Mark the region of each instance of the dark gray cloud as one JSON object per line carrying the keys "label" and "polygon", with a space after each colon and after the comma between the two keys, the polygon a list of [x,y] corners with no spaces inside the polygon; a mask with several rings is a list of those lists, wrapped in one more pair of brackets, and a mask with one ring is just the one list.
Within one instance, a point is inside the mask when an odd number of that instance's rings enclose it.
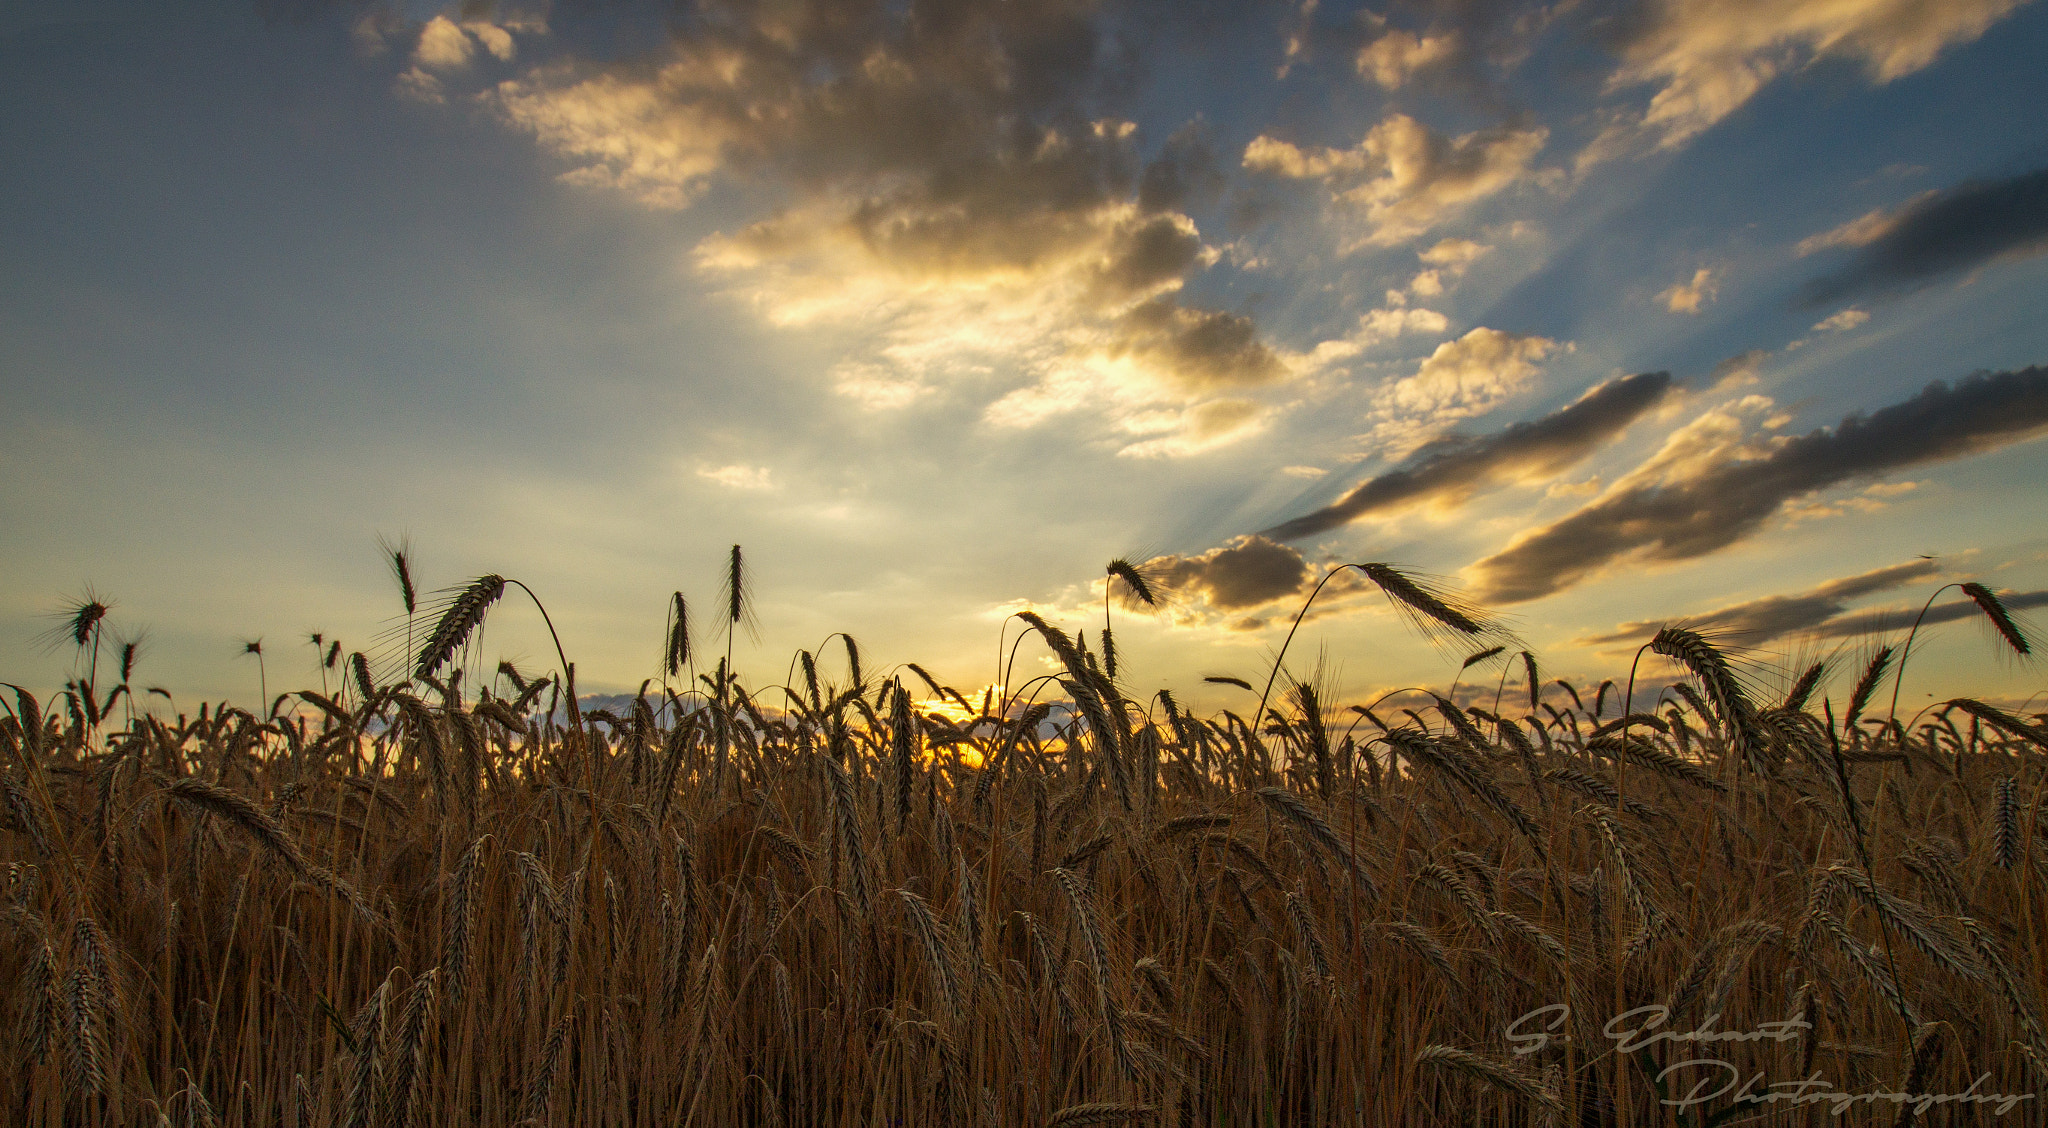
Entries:
{"label": "dark gray cloud", "polygon": [[1144,168],[1138,183],[1138,202],[1142,211],[1149,213],[1183,209],[1212,202],[1221,191],[1225,181],[1206,123],[1198,120],[1183,127],[1170,136],[1160,152]]}
{"label": "dark gray cloud", "polygon": [[[1848,637],[1908,630],[1919,610],[1912,608],[1869,611],[1832,620],[1815,633],[1822,637]],[[1928,608],[1921,626],[1983,616],[1982,610],[1971,600],[1962,599]],[[2009,610],[2018,611],[2048,605],[2048,591],[2000,593],[2000,600]]]}
{"label": "dark gray cloud", "polygon": [[[1843,613],[1851,600],[1938,574],[1942,567],[1935,561],[1922,559],[1835,580],[1802,593],[1766,597],[1687,617],[1687,622],[1708,625],[1739,644],[1754,646],[1783,636],[1824,627]],[[1666,620],[1627,622],[1611,633],[1579,640],[1586,644],[1602,646],[1634,645],[1646,641],[1666,624]]]}
{"label": "dark gray cloud", "polygon": [[1481,483],[1514,475],[1553,474],[1582,459],[1660,401],[1672,385],[1668,372],[1637,374],[1604,383],[1570,405],[1537,420],[1517,423],[1485,437],[1447,436],[1422,447],[1403,467],[1363,482],[1333,504],[1275,526],[1259,535],[1278,541],[1293,541],[1318,534],[1374,512],[1439,497],[1463,497]]}
{"label": "dark gray cloud", "polygon": [[1702,557],[1748,537],[1790,500],[1854,479],[1875,477],[1900,468],[1962,457],[2025,439],[2048,427],[2048,369],[2032,366],[2022,370],[1971,376],[1953,386],[1937,381],[1910,399],[1868,415],[1850,414],[1834,430],[1820,429],[1785,441],[1762,457],[1714,462],[1678,480],[1647,483],[1607,495],[1553,524],[1517,539],[1507,549],[1474,565],[1481,602],[1514,604],[1570,588],[1624,555],[1639,550],[1649,559],[1671,561]]}
{"label": "dark gray cloud", "polygon": [[1864,245],[1842,270],[1809,283],[1800,300],[1803,307],[1812,308],[1858,295],[1911,289],[2001,257],[2031,255],[2048,251],[2048,168],[2000,180],[1972,181],[1909,206],[1887,225],[1885,231]]}
{"label": "dark gray cloud", "polygon": [[1165,587],[1179,595],[1200,594],[1217,610],[1249,609],[1302,592],[1311,570],[1299,551],[1257,535],[1236,537],[1225,545],[1194,557],[1166,556],[1148,560],[1145,570],[1160,577]]}

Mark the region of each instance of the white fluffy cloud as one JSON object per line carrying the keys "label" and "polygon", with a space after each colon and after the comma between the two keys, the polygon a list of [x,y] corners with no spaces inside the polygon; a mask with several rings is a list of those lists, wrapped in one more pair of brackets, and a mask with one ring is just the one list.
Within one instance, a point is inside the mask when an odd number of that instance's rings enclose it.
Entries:
{"label": "white fluffy cloud", "polygon": [[1484,415],[1532,386],[1547,359],[1574,346],[1537,335],[1520,335],[1482,326],[1437,346],[1412,375],[1387,383],[1374,394],[1367,432],[1359,438],[1371,449],[1385,457],[1402,458],[1459,421]]}
{"label": "white fluffy cloud", "polygon": [[1420,415],[1461,418],[1482,413],[1525,388],[1540,370],[1541,362],[1558,349],[1558,342],[1537,335],[1523,336],[1481,326],[1455,340],[1440,344],[1412,375],[1391,387],[1388,400],[1400,409]]}

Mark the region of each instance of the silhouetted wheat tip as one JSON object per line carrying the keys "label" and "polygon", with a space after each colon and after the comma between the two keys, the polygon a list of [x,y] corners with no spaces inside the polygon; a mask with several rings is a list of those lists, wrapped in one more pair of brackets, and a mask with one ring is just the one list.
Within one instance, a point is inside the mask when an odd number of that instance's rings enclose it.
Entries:
{"label": "silhouetted wheat tip", "polygon": [[1159,600],[1151,585],[1137,567],[1125,558],[1119,557],[1109,562],[1105,570],[1109,577],[1123,580],[1131,592],[1146,605],[1152,607],[1159,607]]}
{"label": "silhouetted wheat tip", "polygon": [[1460,667],[1461,671],[1493,658],[1505,652],[1506,646],[1495,646],[1474,653],[1465,658]]}
{"label": "silhouetted wheat tip", "polygon": [[482,623],[488,610],[503,594],[507,582],[500,575],[488,574],[473,581],[452,599],[420,651],[414,673],[415,678],[424,679],[431,676],[463,646]]}
{"label": "silhouetted wheat tip", "polygon": [[1447,593],[1405,571],[1384,563],[1367,563],[1357,566],[1379,589],[1399,606],[1408,609],[1428,620],[1441,624],[1461,633],[1472,635],[1484,633],[1489,627],[1478,620],[1476,609],[1458,606]]}
{"label": "silhouetted wheat tip", "polygon": [[669,677],[678,676],[691,660],[691,640],[687,602],[682,592],[676,590],[672,597],[669,628],[664,647],[664,668]]}
{"label": "silhouetted wheat tip", "polygon": [[78,647],[84,647],[90,643],[94,633],[109,612],[110,606],[88,590],[85,596],[63,613],[61,629],[62,636]]}
{"label": "silhouetted wheat tip", "polygon": [[730,549],[726,582],[723,592],[727,606],[728,625],[739,625],[746,614],[748,588],[741,545],[735,544]]}
{"label": "silhouetted wheat tip", "polygon": [[1858,719],[1884,677],[1894,654],[1892,646],[1881,646],[1872,655],[1865,668],[1852,689],[1843,718],[1843,729],[1853,733]]}
{"label": "silhouetted wheat tip", "polygon": [[849,668],[850,688],[857,689],[865,684],[859,647],[855,639],[850,635],[842,632],[840,635],[847,658]]}
{"label": "silhouetted wheat tip", "polygon": [[1781,707],[1788,710],[1802,710],[1825,671],[1826,663],[1816,662],[1805,669],[1788,689]]}
{"label": "silhouetted wheat tip", "polygon": [[1249,691],[1253,689],[1252,685],[1246,680],[1230,676],[1207,676],[1203,679],[1206,683],[1231,685]]}
{"label": "silhouetted wheat tip", "polygon": [[1961,585],[1962,590],[1975,602],[2000,635],[2019,656],[2028,656],[2031,652],[2030,644],[2012,617],[2010,612],[1996,594],[1980,583],[1968,582]]}
{"label": "silhouetted wheat tip", "polygon": [[1540,691],[1541,681],[1536,657],[1530,651],[1522,650],[1521,654],[1528,684],[1529,708],[1533,711],[1540,706]]}
{"label": "silhouetted wheat tip", "polygon": [[1984,702],[1969,698],[1957,698],[1944,703],[1943,707],[1959,709],[1996,729],[2021,739],[2031,741],[2043,748],[2048,750],[2048,733],[2041,726],[2031,725],[2017,716]]}
{"label": "silhouetted wheat tip", "polygon": [[1697,677],[1712,703],[1733,755],[1753,766],[1759,766],[1763,749],[1756,713],[1724,657],[1696,631],[1678,627],[1664,627],[1649,644],[1654,652],[1679,661]]}
{"label": "silhouetted wheat tip", "polygon": [[378,544],[399,587],[405,612],[409,617],[417,611],[417,594],[412,575],[411,559],[412,555],[409,543],[403,539],[394,544],[380,535]]}

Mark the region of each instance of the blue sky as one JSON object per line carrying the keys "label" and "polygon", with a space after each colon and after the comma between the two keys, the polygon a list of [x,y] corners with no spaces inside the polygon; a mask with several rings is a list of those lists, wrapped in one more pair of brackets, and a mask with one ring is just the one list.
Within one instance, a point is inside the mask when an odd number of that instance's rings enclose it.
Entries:
{"label": "blue sky", "polygon": [[[1079,629],[1100,621],[1104,561],[1146,556],[1178,586],[1167,614],[1118,613],[1130,680],[1229,704],[1203,674],[1259,675],[1316,577],[1333,562],[1383,560],[1432,572],[1501,613],[1555,673],[1598,680],[1663,620],[1719,623],[1764,666],[1872,647],[1872,612],[1909,613],[1946,581],[1980,580],[2025,607],[2048,600],[2048,374],[2048,151],[2048,8],[2009,0],[1208,5],[990,0],[870,5],[798,1],[643,8],[629,4],[0,5],[0,390],[0,677],[54,687],[73,659],[35,640],[86,586],[114,600],[113,627],[149,633],[137,680],[192,699],[255,695],[241,640],[263,637],[273,688],[316,678],[309,632],[370,649],[397,609],[376,538],[410,536],[425,588],[499,571],[542,593],[587,690],[627,690],[654,672],[667,594],[680,588],[708,620],[728,546],[744,544],[757,584],[759,635],[737,640],[749,676],[778,679],[790,654],[846,629],[883,665],[914,660],[967,690],[989,684],[1003,616],[1029,606]],[[1449,680],[1459,660],[1411,637],[1377,594],[1338,584],[1303,631],[1303,664],[1324,652],[1344,692]],[[1935,631],[1906,696],[2028,698],[2039,670],[2003,662],[1974,623]],[[530,611],[508,604],[479,652],[541,667],[552,652]]]}

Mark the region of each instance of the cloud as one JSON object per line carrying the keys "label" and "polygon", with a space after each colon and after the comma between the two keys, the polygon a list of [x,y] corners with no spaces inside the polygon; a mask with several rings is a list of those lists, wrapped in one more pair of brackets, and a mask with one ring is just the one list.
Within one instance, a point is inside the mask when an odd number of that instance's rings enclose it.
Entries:
{"label": "cloud", "polygon": [[1811,330],[1819,332],[1837,332],[1853,329],[1867,322],[1870,316],[1866,311],[1849,307],[1813,325]]}
{"label": "cloud", "polygon": [[1751,349],[1718,362],[1712,371],[1708,391],[1751,386],[1760,383],[1759,371],[1763,362],[1769,355],[1767,351],[1759,349]]}
{"label": "cloud", "polygon": [[1326,181],[1340,202],[1363,208],[1371,231],[1365,242],[1386,246],[1424,233],[1464,207],[1536,175],[1529,167],[1548,139],[1545,128],[1494,127],[1450,138],[1405,115],[1395,113],[1380,121],[1355,148],[1308,151],[1263,134],[1247,145],[1242,164],[1248,169],[1287,178]]}
{"label": "cloud", "polygon": [[1599,385],[1573,403],[1537,420],[1516,423],[1492,435],[1475,438],[1448,435],[1423,447],[1400,468],[1364,482],[1327,507],[1290,520],[1259,535],[1277,541],[1299,541],[1374,513],[1440,499],[1462,500],[1484,484],[1517,477],[1535,478],[1560,472],[1599,448],[1664,398],[1672,384],[1668,372],[1633,375]]}
{"label": "cloud", "polygon": [[467,64],[473,51],[472,42],[459,26],[445,16],[438,15],[424,25],[414,55],[415,62],[422,66],[445,68],[459,67]]}
{"label": "cloud", "polygon": [[[1917,560],[1834,580],[1799,594],[1771,596],[1685,617],[1686,624],[1707,625],[1742,645],[1755,646],[1780,637],[1819,628],[1842,615],[1851,600],[1939,574],[1941,566],[1932,560]],[[1608,647],[1641,644],[1668,623],[1664,620],[1623,623],[1612,632],[1579,640],[1583,644]]]}
{"label": "cloud", "polygon": [[1280,378],[1285,370],[1274,352],[1260,340],[1251,319],[1224,312],[1188,309],[1162,298],[1140,305],[1118,321],[1118,333],[1105,350],[1111,358],[1130,357],[1163,383],[1180,392],[1198,394],[1263,385]]}
{"label": "cloud", "polygon": [[428,104],[443,104],[446,100],[441,80],[416,64],[399,75],[394,84],[394,91],[399,97]]}
{"label": "cloud", "polygon": [[1676,313],[1698,314],[1704,304],[1711,302],[1718,294],[1718,285],[1711,269],[1702,267],[1696,270],[1690,282],[1675,284],[1658,294],[1658,299],[1664,303],[1668,311]]}
{"label": "cloud", "polygon": [[1938,190],[1930,190],[1920,194],[1896,209],[1877,208],[1825,232],[1803,238],[1795,247],[1795,253],[1801,258],[1823,250],[1838,247],[1862,247],[1889,233],[1897,224],[1900,217],[1913,207],[1939,195]]}
{"label": "cloud", "polygon": [[1419,260],[1429,265],[1461,271],[1479,258],[1489,252],[1492,248],[1469,239],[1459,238],[1445,239],[1418,253]]}
{"label": "cloud", "polygon": [[1730,433],[1733,419],[1713,421],[1711,412],[1680,433],[1712,420],[1713,426],[1673,444],[1598,499],[1560,521],[1517,538],[1506,549],[1472,566],[1481,600],[1492,603],[1523,602],[1570,588],[1622,557],[1638,553],[1648,560],[1673,561],[1703,557],[1751,536],[1789,502],[1851,479],[1876,477],[1901,468],[1964,457],[2030,438],[2048,427],[2048,369],[2030,367],[2023,370],[1974,375],[1952,386],[1936,381],[1914,397],[1871,413],[1848,415],[1835,429],[1817,429],[1804,436],[1749,443]]}
{"label": "cloud", "polygon": [[1173,457],[1195,454],[1235,441],[1262,428],[1269,414],[1263,406],[1252,400],[1227,398],[1207,401],[1156,419],[1138,418],[1126,422],[1126,429],[1136,431],[1165,430],[1164,437],[1149,439],[1126,446],[1117,452],[1120,457],[1141,458]]}
{"label": "cloud", "polygon": [[1188,431],[1156,449],[1193,450],[1249,429],[1215,425],[1235,408],[1202,407],[1222,391],[1278,384],[1292,375],[1246,315],[1175,299],[1187,280],[1219,257],[1186,211],[1221,188],[1207,127],[1198,119],[1172,132],[1148,159],[1137,126],[1111,112],[1130,94],[1130,58],[1107,19],[1062,0],[1018,0],[950,6],[907,19],[891,5],[846,5],[835,0],[711,0],[693,7],[659,57],[602,65],[572,60],[532,69],[488,94],[507,122],[574,164],[565,181],[625,193],[652,207],[689,208],[719,182],[777,201],[773,212],[703,240],[693,262],[773,324],[854,330],[859,339],[830,377],[834,387],[872,409],[902,409],[941,387],[989,389],[988,422],[1026,427],[1057,413],[1092,407],[1116,427],[1139,419],[1180,418]]}
{"label": "cloud", "polygon": [[1862,63],[1872,81],[1883,83],[1926,67],[1949,45],[1973,41],[2023,0],[1653,0],[1632,20],[1621,41],[1623,64],[1609,80],[1610,89],[1639,84],[1656,85],[1642,120],[1667,148],[1677,146],[1740,107],[1768,82],[1812,59],[1838,57]]}
{"label": "cloud", "polygon": [[1299,551],[1258,535],[1235,537],[1225,545],[1196,556],[1169,555],[1155,558],[1147,564],[1177,596],[1198,596],[1217,611],[1234,611],[1253,608],[1302,593],[1312,571]]}
{"label": "cloud", "polygon": [[[1851,637],[1907,630],[1919,612],[1917,607],[1873,610],[1830,620],[1815,632],[1819,637]],[[1928,608],[1921,622],[1922,626],[1983,616],[1982,610],[1973,600],[1961,599]],[[1999,592],[2000,601],[2012,612],[2048,605],[2048,591],[2037,590],[2026,592]]]}
{"label": "cloud", "polygon": [[1441,420],[1463,418],[1482,413],[1524,388],[1540,370],[1540,363],[1560,347],[1557,341],[1534,335],[1520,335],[1478,326],[1458,339],[1441,344],[1422,363],[1415,374],[1394,384],[1384,396],[1390,406],[1402,412]]}
{"label": "cloud", "polygon": [[718,467],[702,467],[697,472],[699,476],[729,488],[745,490],[772,490],[774,486],[769,468],[735,464]]}
{"label": "cloud", "polygon": [[459,25],[444,15],[436,15],[423,26],[413,56],[416,66],[440,69],[456,69],[466,66],[474,55],[478,44],[501,62],[511,62],[516,55],[516,44],[507,28],[476,20]]}
{"label": "cloud", "polygon": [[1859,245],[1846,235],[1840,242],[1862,247],[1843,270],[1809,284],[1801,300],[1807,309],[1861,293],[1879,294],[1915,288],[2001,258],[2017,258],[2048,252],[2048,168],[2004,179],[1968,182],[1941,193],[1921,197],[1895,215],[1858,230]]}
{"label": "cloud", "polygon": [[1386,89],[1397,89],[1417,73],[1451,60],[1458,52],[1458,38],[1456,34],[1418,36],[1406,30],[1394,30],[1382,35],[1359,50],[1356,60],[1357,70]]}

